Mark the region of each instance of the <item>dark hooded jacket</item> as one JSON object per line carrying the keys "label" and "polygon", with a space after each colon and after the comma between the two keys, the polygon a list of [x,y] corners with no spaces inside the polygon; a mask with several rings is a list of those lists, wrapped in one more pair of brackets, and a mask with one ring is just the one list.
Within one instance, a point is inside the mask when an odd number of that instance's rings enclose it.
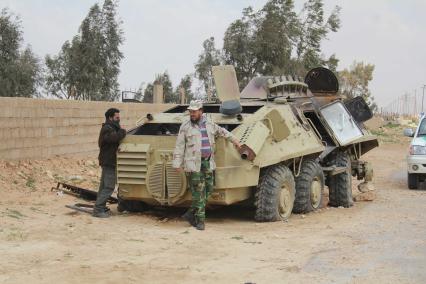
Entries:
{"label": "dark hooded jacket", "polygon": [[99,161],[99,165],[103,167],[116,167],[117,153],[119,143],[126,135],[126,131],[117,124],[112,123],[111,121],[106,121],[102,126],[99,137],[98,144],[100,149],[99,158],[98,156]]}

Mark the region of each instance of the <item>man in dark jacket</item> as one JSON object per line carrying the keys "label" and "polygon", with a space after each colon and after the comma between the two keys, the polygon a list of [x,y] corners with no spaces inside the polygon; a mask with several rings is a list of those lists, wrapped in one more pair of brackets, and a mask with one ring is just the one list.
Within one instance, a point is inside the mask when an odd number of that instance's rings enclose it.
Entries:
{"label": "man in dark jacket", "polygon": [[93,217],[106,218],[110,216],[109,209],[105,206],[108,199],[112,194],[114,190],[116,182],[116,168],[117,152],[120,141],[126,136],[126,131],[120,127],[120,113],[118,109],[114,108],[111,108],[106,111],[105,116],[106,120],[101,129],[98,142],[100,150],[99,157],[99,164],[102,169],[102,171],[99,189],[93,213]]}

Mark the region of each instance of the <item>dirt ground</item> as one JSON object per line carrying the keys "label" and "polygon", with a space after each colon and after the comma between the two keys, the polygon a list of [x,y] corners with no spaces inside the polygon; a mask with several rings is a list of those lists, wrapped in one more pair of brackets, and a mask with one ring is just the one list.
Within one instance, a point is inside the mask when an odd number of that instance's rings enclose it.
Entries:
{"label": "dirt ground", "polygon": [[[402,138],[394,139],[385,133],[390,130],[382,129],[380,133],[382,145],[365,156],[375,167],[375,183],[377,198],[371,202],[356,202],[353,208],[325,208],[317,212],[305,215],[293,215],[288,222],[264,223],[255,223],[252,219],[253,212],[237,207],[209,211],[205,232],[196,231],[178,217],[183,210],[161,210],[139,214],[118,214],[115,206],[111,206],[114,216],[108,219],[96,219],[83,213],[72,212],[64,206],[82,201],[67,195],[59,195],[49,190],[58,181],[65,181],[90,188],[96,188],[99,174],[94,157],[86,158],[61,158],[39,161],[0,162],[0,283],[236,283],[426,283],[426,223],[423,219],[426,201],[426,190],[408,190],[406,183],[405,156],[408,149],[408,140]],[[358,194],[356,188],[354,179],[354,194]]]}

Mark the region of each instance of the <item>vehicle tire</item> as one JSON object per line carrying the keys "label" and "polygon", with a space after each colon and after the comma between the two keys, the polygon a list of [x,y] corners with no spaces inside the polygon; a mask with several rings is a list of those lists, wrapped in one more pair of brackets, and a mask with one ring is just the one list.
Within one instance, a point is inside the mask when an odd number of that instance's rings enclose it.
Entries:
{"label": "vehicle tire", "polygon": [[324,175],[321,166],[316,162],[312,160],[308,160],[303,163],[299,175],[296,179],[296,195],[293,210],[294,213],[307,213],[316,210],[320,208],[322,204],[322,199],[324,187]]}
{"label": "vehicle tire", "polygon": [[283,165],[275,165],[267,168],[262,174],[255,196],[255,205],[256,209],[255,214],[255,220],[261,222],[268,222],[284,220],[288,219],[292,212],[295,196],[295,184],[293,175],[289,168]]}
{"label": "vehicle tire", "polygon": [[333,155],[330,161],[330,165],[334,165],[338,167],[346,167],[346,171],[342,173],[336,175],[330,176],[328,181],[329,193],[329,206],[337,207],[342,206],[346,208],[353,206],[352,189],[351,161],[348,153],[340,151],[336,151]]}
{"label": "vehicle tire", "polygon": [[121,213],[122,212],[126,211],[131,212],[142,212],[146,210],[147,210],[147,206],[144,202],[140,201],[130,200],[123,200],[122,198],[118,197],[118,202],[117,211]]}
{"label": "vehicle tire", "polygon": [[412,174],[408,173],[407,175],[408,187],[410,189],[418,189],[418,185],[419,181],[418,176],[416,174]]}

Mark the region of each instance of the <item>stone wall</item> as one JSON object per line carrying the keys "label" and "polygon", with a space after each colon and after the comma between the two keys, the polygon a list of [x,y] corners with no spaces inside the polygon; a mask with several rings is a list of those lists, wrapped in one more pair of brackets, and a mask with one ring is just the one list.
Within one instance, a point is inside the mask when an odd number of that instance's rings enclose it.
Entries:
{"label": "stone wall", "polygon": [[33,99],[23,98],[0,98],[0,159],[7,160],[21,159],[48,158],[56,155],[94,153],[98,151],[97,141],[100,128],[105,119],[104,114],[108,108],[113,107],[120,109],[122,127],[129,129],[135,126],[136,121],[148,112],[154,113],[171,107],[174,105],[160,104],[94,102],[63,100]]}

